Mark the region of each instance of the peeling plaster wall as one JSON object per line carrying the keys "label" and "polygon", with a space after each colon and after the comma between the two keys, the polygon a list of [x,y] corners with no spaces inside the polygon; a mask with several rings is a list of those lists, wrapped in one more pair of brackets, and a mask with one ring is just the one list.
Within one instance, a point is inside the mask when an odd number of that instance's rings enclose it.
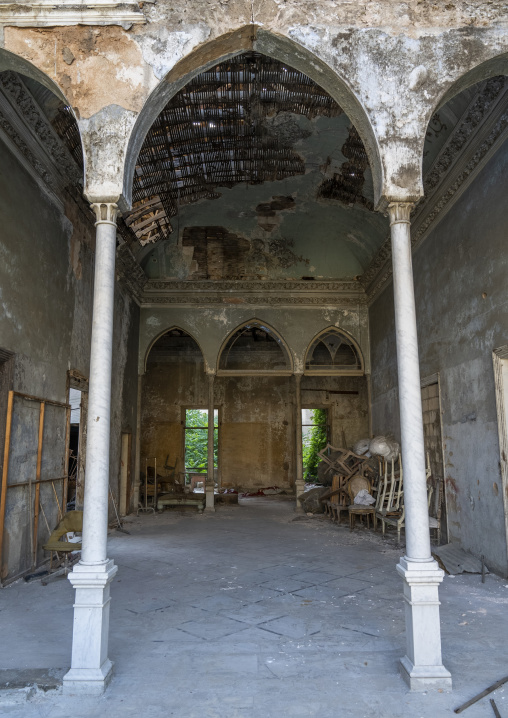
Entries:
{"label": "peeling plaster wall", "polygon": [[[25,171],[0,141],[0,214],[2,218],[2,235],[0,245],[0,347],[14,353],[13,390],[65,403],[67,388],[67,370],[73,369],[88,377],[93,292],[94,238],[93,220],[68,197],[63,212]],[[136,391],[135,382],[124,382],[124,375],[136,376],[139,328],[138,319],[130,299],[117,287],[115,304],[116,316],[115,322],[110,484],[115,491],[119,468],[120,429],[125,426],[135,427]],[[8,489],[2,579],[9,579],[30,568],[30,530],[29,489],[20,487]],[[39,404],[15,399],[8,484],[35,479],[39,409]],[[63,458],[65,449],[65,410],[46,406],[41,478],[60,477],[64,474]],[[57,525],[57,508],[51,484],[41,484],[41,502],[51,530]],[[42,511],[39,520],[37,564],[49,556],[40,548],[49,536]],[[3,402],[0,411],[4,422],[6,407]]]}
{"label": "peeling plaster wall", "polygon": [[[2,64],[11,68],[17,54],[59,87],[83,121],[98,119],[115,126],[114,114],[121,114],[115,153],[121,165],[138,113],[144,113],[138,120],[132,141],[133,158],[129,162],[129,183],[141,139],[166,100],[200,69],[244,50],[253,49],[281,60],[305,72],[332,94],[355,124],[369,151],[377,199],[382,195],[403,198],[418,198],[421,191],[420,160],[428,122],[437,105],[465,87],[490,75],[508,72],[508,45],[506,7],[502,0],[486,3],[476,0],[466,3],[373,1],[360,4],[339,1],[303,3],[278,0],[225,0],[219,4],[192,0],[180,6],[167,0],[142,5],[147,24],[124,29],[117,26],[29,28],[5,26],[3,45],[12,54],[2,60]],[[107,171],[110,187],[122,188],[122,177],[113,161]],[[85,153],[92,157],[97,134],[89,136],[83,124]],[[99,186],[93,173],[104,170],[89,165],[87,171],[87,185]],[[100,155],[106,166],[108,151]]]}
{"label": "peeling plaster wall", "polygon": [[352,301],[343,307],[337,306],[315,308],[311,307],[306,308],[290,306],[291,298],[287,298],[289,306],[280,308],[265,306],[210,306],[205,308],[160,306],[156,307],[142,307],[140,320],[139,373],[143,374],[146,355],[154,340],[170,328],[176,326],[190,334],[198,343],[210,368],[215,368],[222,344],[235,329],[245,322],[256,319],[268,324],[282,337],[292,354],[295,371],[302,370],[306,351],[313,338],[322,330],[330,326],[334,326],[347,332],[358,342],[364,357],[366,374],[370,372],[370,353],[367,309],[365,305]]}
{"label": "peeling plaster wall", "polygon": [[[219,449],[218,458],[220,483],[224,487],[251,489],[275,485],[289,490],[293,485],[295,476],[295,383],[293,377],[283,376],[217,376],[214,383],[215,407],[219,409]],[[184,436],[183,421],[185,408],[208,408],[208,381],[201,356],[197,352],[157,363],[150,362],[142,384],[141,467],[144,472],[145,458],[152,467],[156,456],[159,475],[164,476],[163,468],[167,455],[169,465],[178,467],[177,471],[184,471]],[[302,384],[302,401],[304,406],[328,408],[332,443],[340,445],[343,430],[349,444],[368,435],[368,401],[366,379],[362,377],[304,377]],[[358,395],[333,393],[340,391],[357,391]]]}
{"label": "peeling plaster wall", "polygon": [[[450,538],[478,556],[485,555],[488,567],[504,575],[508,574],[506,530],[502,481],[500,473],[498,431],[492,356],[492,350],[508,342],[508,316],[506,234],[506,194],[508,187],[508,146],[506,142],[463,196],[427,239],[413,258],[422,378],[440,371],[442,396],[442,426],[445,455],[446,495]],[[399,428],[392,290],[390,286],[370,309],[372,358],[372,396],[373,428],[375,432],[393,431],[399,436]]]}

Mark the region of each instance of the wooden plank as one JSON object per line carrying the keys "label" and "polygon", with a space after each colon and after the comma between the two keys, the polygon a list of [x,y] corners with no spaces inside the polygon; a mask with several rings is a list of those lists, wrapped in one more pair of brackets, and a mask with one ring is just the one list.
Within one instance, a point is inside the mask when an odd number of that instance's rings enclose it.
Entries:
{"label": "wooden plank", "polygon": [[71,410],[70,405],[67,405],[66,412],[66,423],[65,442],[64,467],[64,478],[62,488],[62,515],[65,515],[67,510],[68,492],[68,477],[69,469],[70,447],[70,432]]}
{"label": "wooden plank", "polygon": [[32,567],[35,567],[37,558],[38,536],[38,526],[40,502],[40,483],[42,458],[43,436],[44,426],[45,402],[41,400],[39,420],[38,443],[37,454],[36,479],[35,492],[34,515],[33,549]]}
{"label": "wooden plank", "polygon": [[11,389],[8,394],[8,399],[5,436],[3,462],[2,483],[0,497],[0,585],[2,578],[2,570],[3,566],[2,559],[4,528],[5,518],[6,498],[8,474],[9,462],[10,440],[12,423],[13,403],[14,393]]}

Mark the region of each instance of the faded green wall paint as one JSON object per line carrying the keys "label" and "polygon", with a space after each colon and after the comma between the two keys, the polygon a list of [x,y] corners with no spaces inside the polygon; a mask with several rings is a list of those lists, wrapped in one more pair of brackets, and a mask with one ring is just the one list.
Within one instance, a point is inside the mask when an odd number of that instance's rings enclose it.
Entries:
{"label": "faded green wall paint", "polygon": [[[506,238],[506,196],[508,188],[508,143],[505,143],[415,254],[413,264],[420,353],[421,376],[426,377],[440,371],[443,414],[442,418],[448,519],[450,538],[478,556],[485,555],[487,566],[501,574],[508,575],[507,543],[504,502],[499,463],[499,447],[492,351],[508,343],[508,297],[507,290],[508,260]],[[392,286],[389,286],[371,307],[370,316],[372,355],[372,407],[374,432],[399,432],[399,424]]]}
{"label": "faded green wall paint", "polygon": [[[92,215],[89,222],[70,198],[65,209],[67,217],[21,166],[4,144],[0,141],[0,215],[3,221],[0,248],[0,347],[15,353],[13,387],[17,391],[63,402],[66,398],[67,370],[74,369],[88,377],[92,312],[95,232]],[[136,370],[139,334],[138,311],[130,298],[117,285],[115,298],[110,485],[116,494],[120,460],[120,438],[122,427],[136,427]],[[24,481],[35,477],[39,405],[16,400],[11,448],[9,482]],[[28,489],[9,489],[6,508],[6,557],[9,565],[8,578],[30,568],[30,545]],[[42,478],[62,476],[66,412],[48,407],[46,413],[42,469]],[[51,484],[42,484],[41,501],[51,529],[57,524],[57,508]],[[41,547],[49,536],[42,513],[39,522],[39,540],[38,563],[48,557]],[[1,417],[4,421],[6,406],[0,406]],[[133,377],[134,381],[123,381],[127,377]]]}

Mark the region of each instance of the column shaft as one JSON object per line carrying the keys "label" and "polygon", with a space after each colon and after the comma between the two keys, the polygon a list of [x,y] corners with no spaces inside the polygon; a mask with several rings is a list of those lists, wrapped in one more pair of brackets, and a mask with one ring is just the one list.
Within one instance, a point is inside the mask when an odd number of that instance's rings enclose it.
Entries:
{"label": "column shaft", "polygon": [[96,241],[94,295],[90,363],[89,396],[87,428],[87,449],[85,479],[85,500],[84,504],[82,554],[81,563],[88,565],[104,563],[107,559],[107,546],[110,428],[113,326],[116,243],[116,222],[109,220],[103,221],[99,220],[96,224]]}
{"label": "column shaft", "polygon": [[406,552],[409,560],[425,562],[431,560],[427,499],[424,439],[416,316],[413,283],[409,214],[411,204],[390,205],[395,318],[402,455],[402,461],[404,473],[404,496],[406,523]]}
{"label": "column shaft", "polygon": [[208,372],[208,447],[207,470],[207,478],[205,487],[206,497],[206,503],[205,510],[210,511],[214,511],[214,490],[215,486],[214,457],[214,382],[215,376],[213,372]]}
{"label": "column shaft", "polygon": [[296,511],[301,512],[303,510],[297,496],[304,492],[305,486],[303,475],[302,437],[302,415],[301,392],[301,382],[302,374],[296,372],[295,377],[295,464],[295,482],[296,504]]}

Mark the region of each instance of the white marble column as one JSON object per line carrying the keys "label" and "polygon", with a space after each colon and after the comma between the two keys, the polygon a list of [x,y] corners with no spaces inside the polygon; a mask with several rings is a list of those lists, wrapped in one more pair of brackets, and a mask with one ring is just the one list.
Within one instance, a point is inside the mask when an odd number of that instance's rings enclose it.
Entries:
{"label": "white marble column", "polygon": [[397,571],[403,577],[406,619],[407,653],[401,660],[401,673],[413,691],[451,687],[451,674],[442,666],[438,587],[445,575],[431,555],[428,515],[420,377],[411,249],[410,220],[411,202],[392,202],[388,207],[391,231],[398,377],[405,512],[406,554],[397,566]]}
{"label": "white marble column", "polygon": [[90,364],[87,449],[85,480],[84,511],[81,560],[69,575],[69,579],[76,592],[75,598],[71,668],[64,678],[64,692],[74,694],[99,694],[103,692],[111,676],[112,664],[108,657],[108,641],[110,594],[110,584],[118,569],[107,557],[111,387],[116,241],[117,205],[109,202],[91,204],[97,218],[96,231],[94,296]]}
{"label": "white marble column", "polygon": [[214,470],[214,386],[215,372],[209,369],[208,374],[208,447],[207,470],[207,477],[205,485],[206,500],[205,511],[215,511],[214,492],[215,485]]}
{"label": "white marble column", "polygon": [[296,511],[303,514],[303,509],[297,497],[305,491],[305,482],[303,476],[302,436],[302,416],[301,393],[301,385],[302,373],[295,373],[295,419],[295,481]]}

